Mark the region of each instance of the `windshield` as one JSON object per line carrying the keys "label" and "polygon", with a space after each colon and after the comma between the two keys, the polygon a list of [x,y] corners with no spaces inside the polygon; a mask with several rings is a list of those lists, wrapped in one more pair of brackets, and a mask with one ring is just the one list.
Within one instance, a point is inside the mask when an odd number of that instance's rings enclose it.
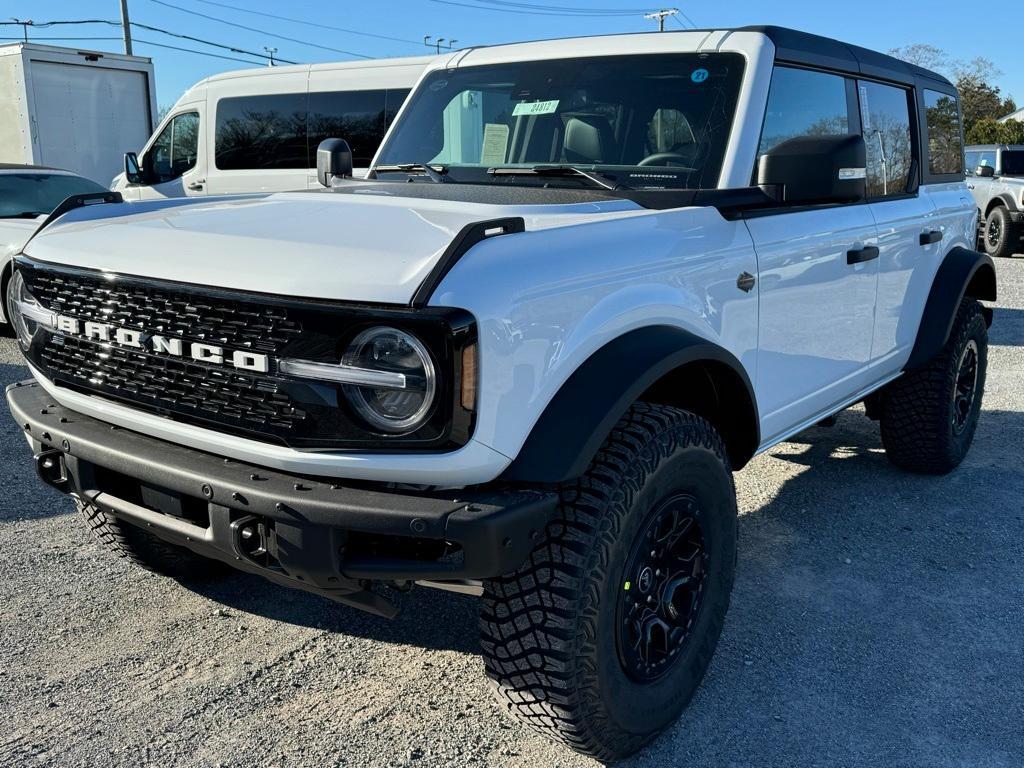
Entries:
{"label": "windshield", "polygon": [[588,180],[575,174],[534,176],[487,173],[491,168],[533,168],[539,165],[571,165],[598,172],[622,186],[644,189],[716,187],[722,165],[743,72],[743,59],[739,54],[704,54],[637,55],[501,64],[432,72],[416,90],[377,159],[378,166],[424,163],[447,167],[447,180],[577,187]]}
{"label": "windshield", "polygon": [[1017,176],[1024,176],[1024,150],[1017,150],[1013,151],[1004,151],[1001,155],[1002,172],[1004,175]]}
{"label": "windshield", "polygon": [[60,202],[73,195],[107,191],[103,187],[89,180],[74,175],[56,174],[36,172],[18,172],[14,173],[0,173],[0,218],[26,218],[49,214]]}

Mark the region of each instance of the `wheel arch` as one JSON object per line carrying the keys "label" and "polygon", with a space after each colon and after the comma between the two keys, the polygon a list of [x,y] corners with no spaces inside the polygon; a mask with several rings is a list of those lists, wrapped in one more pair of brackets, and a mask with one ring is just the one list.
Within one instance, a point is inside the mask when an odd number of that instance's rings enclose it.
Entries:
{"label": "wheel arch", "polygon": [[760,445],[759,419],[754,391],[748,375],[739,360],[723,347],[682,329],[669,326],[650,326],[623,334],[595,352],[573,373],[547,405],[512,464],[503,472],[502,480],[537,483],[560,483],[582,475],[619,419],[634,402],[640,400],[683,408],[709,420],[722,435],[734,470],[745,466]]}
{"label": "wheel arch", "polygon": [[13,274],[13,259],[8,259],[0,271],[0,323],[9,323],[10,321],[6,314],[7,308],[7,286]]}
{"label": "wheel arch", "polygon": [[[924,310],[914,347],[904,370],[912,370],[923,366],[937,354],[947,342],[961,301],[966,297],[987,301],[995,301],[997,297],[997,283],[994,263],[988,255],[957,246],[948,253],[936,273]],[[991,326],[992,318],[992,309],[984,308],[986,322]]]}
{"label": "wheel arch", "polygon": [[993,210],[1000,207],[1004,207],[1011,211],[1017,211],[1016,203],[1012,195],[1004,193],[994,197],[989,201],[984,214],[986,219],[991,214]]}

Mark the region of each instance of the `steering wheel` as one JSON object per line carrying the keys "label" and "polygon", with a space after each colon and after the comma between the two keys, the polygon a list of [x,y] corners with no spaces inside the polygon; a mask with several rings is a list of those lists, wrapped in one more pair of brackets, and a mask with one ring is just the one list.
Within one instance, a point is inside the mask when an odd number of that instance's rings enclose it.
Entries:
{"label": "steering wheel", "polygon": [[669,166],[688,171],[696,171],[697,169],[689,165],[691,158],[675,152],[661,152],[647,156],[637,164],[639,167],[654,166]]}

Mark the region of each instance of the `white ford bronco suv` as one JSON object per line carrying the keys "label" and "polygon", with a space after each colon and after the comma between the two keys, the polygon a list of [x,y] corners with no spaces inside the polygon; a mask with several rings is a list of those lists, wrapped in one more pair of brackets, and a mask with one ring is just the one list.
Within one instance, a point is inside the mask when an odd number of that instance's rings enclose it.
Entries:
{"label": "white ford bronco suv", "polygon": [[966,147],[967,172],[971,176],[967,183],[978,207],[980,248],[993,257],[1009,257],[1024,250],[1024,146],[998,145],[974,145]]}
{"label": "white ford bronco suv", "polygon": [[732,476],[754,455],[856,403],[864,402],[895,465],[937,475],[957,467],[973,440],[984,388],[995,274],[990,258],[973,250],[976,212],[965,182],[957,92],[938,75],[850,45],[777,27],[543,41],[461,51],[429,67],[395,120],[366,180],[354,180],[343,136],[319,145],[318,170],[329,189],[243,198],[107,204],[112,194],[65,203],[19,255],[7,300],[34,380],[7,389],[44,481],[71,495],[103,544],[146,568],[183,578],[213,577],[223,563],[378,614],[391,616],[414,583],[481,595],[484,667],[506,708],[539,731],[604,760],[636,751],[679,716],[706,671],[724,622],[737,559],[737,506]]}

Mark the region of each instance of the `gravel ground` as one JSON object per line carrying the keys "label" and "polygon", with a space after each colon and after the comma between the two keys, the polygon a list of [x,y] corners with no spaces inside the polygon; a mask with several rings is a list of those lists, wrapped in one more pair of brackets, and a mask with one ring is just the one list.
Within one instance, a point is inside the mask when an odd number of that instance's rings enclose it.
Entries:
{"label": "gravel ground", "polygon": [[[876,427],[854,408],[829,429],[817,428],[759,458],[738,476],[741,557],[731,612],[708,677],[682,721],[629,766],[1019,766],[1024,764],[1024,473],[1018,467],[1024,435],[1024,261],[999,261],[1002,300],[995,314],[986,405],[973,451],[959,471],[940,479],[904,475],[886,463]],[[597,764],[532,736],[506,719],[489,697],[476,651],[474,600],[420,589],[403,616],[390,623],[240,574],[201,592],[131,569],[98,549],[74,515],[70,503],[36,481],[24,440],[9,419],[0,420],[3,490],[0,523],[0,766],[398,766],[403,765],[592,766]],[[0,378],[7,383],[27,376],[12,340],[0,340]]]}

